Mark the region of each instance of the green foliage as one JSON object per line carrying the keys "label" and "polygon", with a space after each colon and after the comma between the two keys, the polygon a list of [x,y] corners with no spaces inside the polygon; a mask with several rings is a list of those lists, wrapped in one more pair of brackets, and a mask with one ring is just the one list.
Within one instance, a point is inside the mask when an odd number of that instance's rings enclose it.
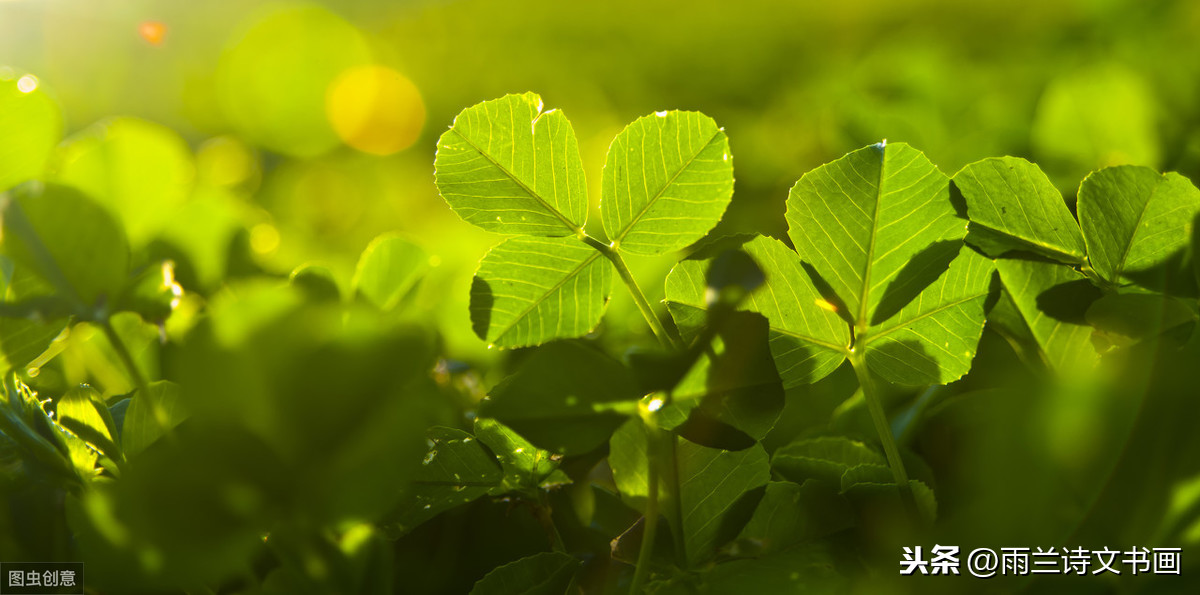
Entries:
{"label": "green foliage", "polygon": [[142,245],[166,225],[190,193],[195,174],[195,167],[189,146],[175,132],[157,124],[132,118],[118,118],[100,122],[69,138],[58,147],[51,165],[52,180],[56,183],[75,188],[105,206],[120,219],[133,245]]}
{"label": "green foliage", "polygon": [[1147,167],[1121,166],[1105,169],[1088,176],[1080,186],[1078,205],[1079,219],[1087,245],[1091,266],[1101,278],[1113,284],[1121,284],[1135,273],[1160,266],[1175,253],[1183,251],[1189,239],[1187,229],[1190,221],[1200,210],[1200,191],[1187,179],[1177,174],[1161,174]]}
{"label": "green foliage", "polygon": [[532,354],[520,367],[490,390],[488,399],[480,404],[480,414],[500,421],[542,448],[565,455],[579,455],[587,453],[606,443],[610,435],[625,418],[618,410],[622,405],[632,405],[639,395],[637,385],[632,373],[619,361],[588,345],[571,341],[552,343]]}
{"label": "green foliage", "polygon": [[556,338],[578,337],[587,334],[599,323],[610,293],[611,271],[598,252],[570,238],[518,238],[509,239],[494,247],[481,262],[471,288],[471,321],[476,334],[489,343],[507,347],[537,345]]}
{"label": "green foliage", "polygon": [[427,269],[428,256],[420,247],[402,238],[393,236],[382,236],[372,241],[364,251],[359,259],[352,284],[355,292],[382,310],[389,311],[396,309],[402,299],[412,291]]}
{"label": "green foliage", "polygon": [[[131,118],[104,121],[50,150],[59,133],[32,113],[17,123],[0,116],[0,132],[31,156],[3,169],[0,345],[6,362],[0,414],[0,482],[9,505],[0,515],[0,557],[84,560],[95,591],[567,593],[818,592],[886,591],[898,547],[927,543],[1044,544],[1109,536],[1096,513],[1136,499],[1140,467],[1121,452],[1166,455],[1156,427],[1195,453],[1181,410],[1194,392],[1197,311],[1200,192],[1183,175],[1123,164],[1085,177],[1073,210],[1039,166],[1015,157],[984,158],[948,177],[921,152],[900,142],[870,145],[807,172],[780,200],[788,238],[719,232],[735,206],[730,140],[713,120],[693,110],[656,112],[629,123],[610,143],[598,184],[587,185],[583,156],[597,142],[530,92],[483,102],[461,111],[436,144],[435,185],[449,209],[468,224],[510,237],[465,244],[461,255],[441,254],[409,231],[383,233],[345,259],[290,242],[250,196],[256,161],[225,181],[212,153],[198,156],[170,129]],[[300,30],[327,31],[346,45],[333,62],[355,64],[367,47],[344,22],[316,8],[270,12],[223,61],[220,92],[236,127],[264,146],[307,157],[328,150],[333,136],[312,122],[325,64],[298,79],[296,103],[267,101],[262,87],[245,79],[259,59],[282,67],[299,58],[267,43],[275,31],[289,48]],[[1188,544],[1196,507],[1186,502],[1194,465],[1182,461],[1168,470],[1177,488],[1161,488],[1125,529],[1147,544]],[[1015,500],[1040,485],[1028,524],[1008,513],[998,522],[973,503]],[[446,261],[473,262],[494,241],[474,272],[444,273]],[[644,322],[612,290],[613,268]],[[467,350],[454,337],[469,327],[482,342]],[[589,223],[589,190],[598,192],[600,220]],[[1045,121],[1066,118],[1053,97]]]}
{"label": "green foliage", "polygon": [[[776,360],[776,367],[786,388],[815,382],[832,372],[845,358],[844,350],[850,341],[850,330],[817,291],[796,254],[780,242],[771,238],[759,237],[743,245],[743,249],[761,266],[768,280],[766,286],[750,296],[744,308],[764,315],[770,324],[770,349]],[[673,270],[666,280],[666,296],[668,307],[678,326],[686,332],[695,332],[703,322],[703,316],[697,317],[696,312],[706,309],[704,263],[695,261],[684,261]]]}
{"label": "green foliage", "polygon": [[114,300],[121,292],[129,273],[130,261],[129,247],[123,230],[107,211],[83,194],[65,187],[54,185],[29,185],[18,189],[4,205],[4,252],[15,264],[37,276],[42,285],[52,289],[56,298],[66,300],[68,312],[83,314],[89,309],[103,307],[103,302]]}
{"label": "green foliage", "polygon": [[450,428],[434,427],[427,431],[429,450],[422,462],[422,468],[414,478],[411,486],[406,489],[399,506],[387,516],[386,525],[393,533],[402,534],[445,511],[485,495],[500,486],[504,479],[504,473],[495,458],[469,433]]}
{"label": "green foliage", "polygon": [[541,98],[532,92],[481,103],[459,113],[449,131],[439,139],[436,166],[438,188],[449,205],[466,221],[488,230],[502,233],[554,237],[570,235],[582,227],[587,215],[587,198],[583,169],[573,128],[560,110],[544,112]]}
{"label": "green foliage", "polygon": [[4,141],[0,146],[0,191],[4,191],[23,181],[41,177],[55,144],[61,139],[63,124],[58,104],[46,94],[44,89],[25,90],[21,89],[21,78],[0,78],[0,130],[4,130]]}
{"label": "green foliage", "polygon": [[729,203],[733,189],[733,169],[726,136],[713,120],[699,113],[672,111],[639,118],[619,133],[609,148],[604,170],[601,201],[604,226],[614,242],[629,252],[641,254],[659,254],[680,249],[700,239],[717,224]]}
{"label": "green foliage", "polygon": [[971,214],[971,224],[968,241],[991,256],[998,256],[1012,250],[1028,250],[1068,264],[1082,264],[1086,255],[1083,237],[1078,226],[1058,191],[1037,165],[1012,157],[986,159],[966,166],[954,176],[954,185],[961,193]]}
{"label": "green foliage", "polygon": [[[625,128],[611,144],[605,166],[600,207],[610,242],[601,242],[584,232],[589,204],[575,132],[561,110],[544,111],[540,96],[527,93],[486,101],[462,111],[439,140],[435,167],[438,190],[453,210],[467,222],[500,233],[551,238],[573,236],[596,251],[566,239],[512,238],[493,248],[481,263],[471,290],[471,313],[474,332],[490,344],[512,347],[538,345],[554,339],[581,337],[596,327],[609,297],[610,269],[599,260],[602,255],[612,262],[627,284],[633,281],[620,253],[662,254],[695,242],[716,225],[729,202],[734,181],[726,137],[711,119],[694,112],[661,112],[639,119]],[[651,309],[638,289],[630,287],[644,315]],[[657,318],[651,324],[660,340],[667,340]]]}
{"label": "green foliage", "polygon": [[574,571],[582,564],[576,558],[557,552],[547,552],[521,559],[495,569],[477,583],[471,591],[471,595],[550,595],[566,592],[572,581]]}

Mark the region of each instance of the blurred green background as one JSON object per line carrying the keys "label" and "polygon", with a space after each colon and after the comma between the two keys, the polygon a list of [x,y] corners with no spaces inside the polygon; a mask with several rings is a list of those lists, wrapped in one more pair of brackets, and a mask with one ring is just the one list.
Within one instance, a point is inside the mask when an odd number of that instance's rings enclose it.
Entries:
{"label": "blurred green background", "polygon": [[[534,91],[572,118],[595,200],[607,144],[626,122],[657,109],[698,109],[726,128],[736,160],[736,196],[720,230],[782,234],[785,191],[804,171],[884,137],[918,146],[947,173],[985,156],[1012,154],[1035,160],[1070,197],[1087,171],[1118,163],[1144,164],[1198,178],[1200,160],[1200,3],[1163,0],[984,1],[706,2],[617,1],[598,3],[349,1],[332,3],[8,0],[0,2],[0,61],[13,69],[0,77],[36,76],[39,87],[60,104],[68,137],[112,116],[135,116],[176,130],[187,144],[173,183],[184,193],[208,186],[231,192],[248,218],[254,254],[268,269],[284,272],[316,258],[343,280],[370,237],[396,230],[425,246],[439,266],[424,292],[445,326],[466,330],[466,289],[476,261],[495,238],[456,219],[438,197],[431,178],[435,140],[463,107],[510,92]],[[170,176],[170,158],[150,140],[134,139],[132,150],[157,154],[162,162],[143,170]],[[463,356],[483,357],[481,343],[466,331],[450,338]],[[608,324],[619,328],[630,310],[620,296]],[[634,262],[635,269],[659,277],[667,264]]]}
{"label": "blurred green background", "polygon": [[[121,214],[133,248],[160,257],[159,239],[183,254],[177,274],[189,296],[165,327],[168,336],[182,336],[203,306],[222,316],[254,308],[219,291],[225,281],[265,271],[281,277],[307,263],[328,268],[346,296],[359,254],[379,233],[394,232],[425,248],[429,269],[408,309],[433,321],[445,343],[427,352],[471,363],[485,378],[460,390],[475,398],[515,366],[472,334],[467,305],[472,272],[497,236],[462,222],[439,197],[433,182],[435,141],[462,108],[512,92],[535,91],[570,118],[578,138],[595,210],[607,145],[626,123],[656,110],[702,110],[726,129],[735,159],[736,193],[717,233],[755,232],[783,237],[786,191],[804,172],[882,138],[919,147],[947,174],[984,157],[1013,154],[1038,162],[1071,203],[1082,176],[1104,166],[1133,162],[1200,180],[1200,1],[1170,0],[733,2],[614,1],[601,3],[352,0],[322,3],[235,1],[0,0],[0,83],[16,80],[25,111],[0,114],[50,131],[63,144],[0,159],[27,160],[29,171],[80,188]],[[973,372],[903,438],[939,473],[940,538],[964,547],[1197,544],[1199,439],[1193,429],[1197,341],[1185,352],[1136,351],[1125,364],[1052,381],[1029,372],[998,335],[986,333]],[[546,547],[537,527],[510,514],[503,503],[489,502],[426,525],[394,548],[416,591],[461,591],[493,566]],[[872,436],[861,401],[848,402],[856,381],[845,367],[824,382],[790,392],[782,419],[764,442],[770,450],[815,429]],[[92,329],[74,330],[61,366],[101,387],[107,399],[133,389],[113,365],[89,365],[105,348]],[[627,345],[653,342],[626,292],[616,290],[596,342],[614,355]],[[857,564],[894,568],[900,547],[885,535],[892,525],[876,517],[863,531],[878,549],[849,556]],[[662,297],[662,278],[678,256],[628,259],[653,303]],[[215,341],[188,378],[220,384],[223,346]],[[215,474],[253,448],[233,443],[194,465]],[[260,332],[252,338],[308,357],[307,345]],[[357,351],[334,351],[347,376],[361,373]],[[306,310],[285,321],[300,326],[324,319]],[[201,381],[193,385],[235,400],[241,395]],[[1077,592],[1115,592],[1106,585],[1080,581]],[[130,493],[152,500],[160,495],[148,481]],[[1062,592],[1060,583],[1044,581],[1029,592]],[[622,531],[631,521],[624,509],[612,523]],[[882,593],[886,585],[868,583],[859,592]],[[248,341],[247,353],[272,353]],[[377,372],[392,361],[361,364]],[[964,583],[938,583],[948,593]],[[153,344],[153,328],[138,340]]]}

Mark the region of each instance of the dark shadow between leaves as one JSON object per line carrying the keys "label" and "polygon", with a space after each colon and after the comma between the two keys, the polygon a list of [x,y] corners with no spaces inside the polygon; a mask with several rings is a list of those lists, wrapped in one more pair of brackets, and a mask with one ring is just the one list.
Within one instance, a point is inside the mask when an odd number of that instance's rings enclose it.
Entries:
{"label": "dark shadow between leaves", "polygon": [[756,509],[766,494],[766,484],[748,491],[741,495],[727,510],[721,519],[718,532],[718,537],[715,543],[721,545],[728,543],[736,538],[745,526],[751,519]]}
{"label": "dark shadow between leaves", "polygon": [[681,435],[698,444],[728,450],[740,450],[751,447],[772,428],[784,406],[784,391],[769,349],[769,322],[760,314],[748,312],[733,312],[723,321],[717,334],[722,346],[720,354],[711,348],[706,355],[709,359],[704,397],[679,430]]}
{"label": "dark shadow between leaves", "polygon": [[831,286],[810,263],[802,260],[801,265],[810,278],[818,292],[826,301],[835,306],[837,315],[850,325],[854,324],[851,314],[843,301],[836,293]]}
{"label": "dark shadow between leaves", "polygon": [[955,211],[957,217],[964,220],[969,220],[969,215],[967,203],[959,188],[951,181],[949,187],[950,201]]}
{"label": "dark shadow between leaves", "polygon": [[922,291],[937,280],[948,268],[951,262],[958,254],[962,243],[956,240],[936,241],[914,256],[885,289],[870,324],[876,325],[890,318],[915,298]]}
{"label": "dark shadow between leaves", "polygon": [[691,414],[685,422],[675,430],[679,435],[694,443],[710,448],[732,451],[737,451],[752,447],[756,443],[754,439],[744,432],[713,417],[697,407]]}
{"label": "dark shadow between leaves", "polygon": [[1186,248],[1180,248],[1173,253],[1163,262],[1155,266],[1137,270],[1126,270],[1121,274],[1124,278],[1141,287],[1176,297],[1194,299],[1200,296],[1200,290],[1197,285],[1198,281],[1192,270],[1192,266],[1187,257],[1187,252]]}
{"label": "dark shadow between leaves", "polygon": [[686,249],[687,253],[686,260],[705,260],[714,258],[727,251],[740,249],[743,245],[756,238],[758,234],[741,233],[741,234],[715,236],[709,235],[696,242]]}
{"label": "dark shadow between leaves", "polygon": [[478,337],[486,341],[490,325],[490,321],[494,304],[494,296],[489,284],[480,277],[474,276],[470,292],[469,310],[473,330]]}
{"label": "dark shadow between leaves", "polygon": [[1096,288],[1090,281],[1079,279],[1054,286],[1044,291],[1037,296],[1036,300],[1039,311],[1056,320],[1079,325],[1087,325],[1086,313],[1093,303],[1103,295],[1100,289]]}
{"label": "dark shadow between leaves", "polygon": [[993,308],[999,301],[1002,295],[1003,288],[1003,284],[998,273],[993,271],[990,278],[988,295],[985,299],[984,309],[985,315],[990,314]]}

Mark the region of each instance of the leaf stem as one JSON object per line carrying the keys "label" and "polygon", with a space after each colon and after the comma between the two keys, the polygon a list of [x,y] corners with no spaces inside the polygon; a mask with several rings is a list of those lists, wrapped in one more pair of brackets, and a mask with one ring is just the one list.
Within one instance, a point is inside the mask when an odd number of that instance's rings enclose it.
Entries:
{"label": "leaf stem", "polygon": [[862,355],[852,350],[848,358],[856,374],[866,402],[884,450],[890,468],[904,505],[914,520],[921,519],[904,465],[881,400]]}
{"label": "leaf stem", "polygon": [[146,380],[129,350],[109,320],[105,319],[97,323],[103,330],[110,343],[134,384],[138,393],[138,398],[144,399],[150,406],[154,418],[164,437],[169,436],[169,425],[166,414],[162,409],[160,403],[152,397]]}
{"label": "leaf stem", "polygon": [[552,517],[552,509],[549,504],[548,499],[545,492],[540,492],[538,502],[534,503],[533,506],[535,516],[544,529],[553,551],[561,553],[567,553],[565,545]]}
{"label": "leaf stem", "polygon": [[657,530],[659,511],[658,491],[659,485],[659,457],[660,431],[653,422],[647,420],[647,497],[644,518],[643,535],[634,574],[629,591],[631,595],[639,595],[642,591],[649,572]]}
{"label": "leaf stem", "polygon": [[581,233],[579,237],[585,243],[594,248],[612,262],[621,278],[627,287],[635,302],[654,334],[664,347],[682,348],[681,342],[671,334],[667,330],[652,308],[617,249],[585,233]]}

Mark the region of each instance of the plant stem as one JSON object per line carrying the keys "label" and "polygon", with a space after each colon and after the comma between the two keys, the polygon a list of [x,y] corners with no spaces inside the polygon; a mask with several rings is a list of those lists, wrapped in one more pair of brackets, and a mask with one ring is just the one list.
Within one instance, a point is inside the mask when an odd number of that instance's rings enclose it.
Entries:
{"label": "plant stem", "polygon": [[646,505],[644,517],[643,535],[633,579],[631,583],[630,595],[639,595],[649,574],[649,568],[656,536],[659,513],[658,491],[659,483],[659,436],[660,430],[651,422],[647,422],[647,476],[648,480]]}
{"label": "plant stem", "polygon": [[552,509],[549,504],[545,492],[539,493],[539,501],[533,505],[535,516],[544,529],[553,551],[561,553],[567,553],[565,545],[552,517]]}
{"label": "plant stem", "polygon": [[139,393],[144,395],[148,393],[148,385],[145,379],[128,349],[109,321],[105,320],[100,325],[114,350],[121,361]]}
{"label": "plant stem", "polygon": [[150,405],[153,416],[164,436],[169,436],[169,425],[166,414],[162,409],[160,403],[151,396],[148,383],[138,367],[136,362],[123,341],[109,320],[104,320],[98,323],[103,330],[111,345],[127,371],[137,390],[139,398],[143,399]]}
{"label": "plant stem", "polygon": [[891,430],[889,421],[864,360],[861,354],[851,351],[849,359],[856,374],[866,402],[884,450],[891,471],[900,493],[901,499],[914,520],[921,519],[897,445]]}
{"label": "plant stem", "polygon": [[615,266],[620,277],[626,285],[638,308],[649,325],[652,331],[664,347],[682,348],[680,341],[670,334],[654,312],[620,254],[614,247],[586,234],[581,234],[581,238],[585,243],[601,252]]}

